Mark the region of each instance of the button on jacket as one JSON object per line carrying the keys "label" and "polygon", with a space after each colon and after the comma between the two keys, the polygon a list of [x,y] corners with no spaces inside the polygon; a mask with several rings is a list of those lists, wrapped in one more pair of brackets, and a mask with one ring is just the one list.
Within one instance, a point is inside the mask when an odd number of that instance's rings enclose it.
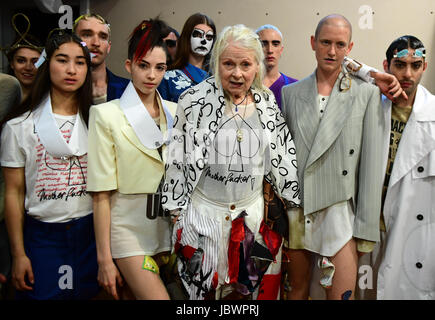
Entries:
{"label": "button on jacket", "polygon": [[379,241],[379,214],[381,205],[383,140],[379,138],[383,135],[383,119],[380,93],[378,88],[352,76],[351,88],[346,91],[339,91],[339,82],[344,73],[340,73],[332,91],[324,114],[320,120],[318,109],[318,96],[316,76],[315,72],[306,78],[283,88],[283,114],[295,142],[298,165],[298,174],[302,196],[302,206],[306,215],[322,210],[340,202],[350,200],[353,204],[355,216],[353,231],[353,236],[364,240]]}
{"label": "button on jacket", "polygon": [[[383,210],[386,228],[386,238],[383,246],[385,250],[378,274],[377,299],[435,299],[435,97],[420,84],[417,91],[413,109],[402,135],[393,166]],[[383,104],[385,116],[386,131],[384,135],[386,140],[390,138],[391,112],[391,102],[384,97]],[[389,142],[385,141],[384,164],[388,156]]]}

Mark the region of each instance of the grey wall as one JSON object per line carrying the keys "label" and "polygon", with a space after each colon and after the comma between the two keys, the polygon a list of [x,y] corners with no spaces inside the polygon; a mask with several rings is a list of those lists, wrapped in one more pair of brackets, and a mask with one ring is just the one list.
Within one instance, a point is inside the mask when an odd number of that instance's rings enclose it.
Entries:
{"label": "grey wall", "polygon": [[[276,25],[284,35],[285,49],[280,63],[281,71],[295,78],[303,78],[314,70],[315,61],[309,40],[319,20],[330,13],[340,13],[347,17],[353,25],[353,37],[354,45],[351,56],[381,70],[387,47],[397,37],[406,34],[412,34],[421,39],[427,48],[429,67],[423,78],[422,83],[435,93],[435,76],[431,62],[432,53],[435,49],[434,37],[435,27],[435,0],[416,0],[412,1],[398,0],[277,0],[170,0],[91,0],[90,9],[106,17],[112,26],[112,50],[108,60],[109,66],[114,72],[124,76],[128,75],[123,66],[126,55],[126,47],[128,36],[136,25],[143,19],[154,17],[159,14],[161,18],[181,32],[182,27],[187,17],[193,13],[200,12],[208,14],[214,21],[219,32],[226,25],[242,23],[253,28],[269,23]],[[364,10],[371,8],[371,14]]]}
{"label": "grey wall", "polygon": [[[353,37],[354,45],[351,56],[381,70],[386,49],[393,39],[405,34],[412,34],[421,39],[426,47],[429,66],[421,83],[435,94],[435,75],[431,59],[435,46],[435,0],[328,0],[197,0],[63,0],[64,4],[80,5],[80,13],[89,10],[105,16],[112,26],[112,49],[108,59],[108,66],[117,74],[128,77],[128,73],[124,69],[124,62],[126,58],[128,37],[132,30],[141,20],[154,17],[158,15],[172,26],[181,32],[182,27],[187,17],[196,12],[201,12],[210,16],[215,22],[218,31],[227,25],[242,23],[253,28],[269,23],[276,25],[283,32],[285,49],[280,64],[281,71],[290,76],[301,79],[311,73],[315,67],[315,60],[309,41],[319,20],[326,15],[332,13],[340,13],[347,17],[353,25]],[[15,36],[10,24],[11,13],[18,7],[32,6],[38,11],[33,0],[16,0],[12,1],[0,1],[0,46],[8,45]],[[8,60],[1,54],[0,65],[4,71]]]}

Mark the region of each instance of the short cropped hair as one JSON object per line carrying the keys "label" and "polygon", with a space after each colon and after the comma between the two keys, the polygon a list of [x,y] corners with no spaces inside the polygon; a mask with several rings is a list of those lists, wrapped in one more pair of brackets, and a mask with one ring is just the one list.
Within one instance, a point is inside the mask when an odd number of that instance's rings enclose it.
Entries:
{"label": "short cropped hair", "polygon": [[103,24],[107,26],[109,35],[109,41],[111,37],[111,32],[110,25],[107,20],[100,15],[95,13],[87,13],[89,14],[84,14],[80,16],[74,21],[73,28],[73,32],[75,33],[77,27],[79,22],[84,19],[85,20],[87,20],[89,18],[94,18],[98,20]]}
{"label": "short cropped hair", "polygon": [[349,41],[351,41],[352,37],[352,26],[348,19],[343,16],[339,14],[331,14],[321,19],[318,24],[316,28],[314,37],[317,41],[320,32],[323,26],[328,23],[329,20],[334,18],[338,18],[343,20],[348,27],[350,32],[350,37]]}
{"label": "short cropped hair", "polygon": [[262,31],[264,30],[271,29],[275,31],[280,35],[281,39],[283,39],[283,36],[281,32],[276,26],[270,24],[266,24],[262,26],[257,29],[256,32],[258,34]]}

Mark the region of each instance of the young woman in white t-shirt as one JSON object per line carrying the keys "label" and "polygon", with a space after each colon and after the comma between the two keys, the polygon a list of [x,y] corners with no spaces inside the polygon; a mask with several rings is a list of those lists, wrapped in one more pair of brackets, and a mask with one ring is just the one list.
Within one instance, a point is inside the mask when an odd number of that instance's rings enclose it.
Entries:
{"label": "young woman in white t-shirt", "polygon": [[28,98],[10,112],[2,122],[0,159],[4,174],[6,187],[5,202],[5,218],[10,240],[13,260],[12,273],[12,282],[17,290],[17,299],[90,299],[98,293],[96,251],[92,219],[92,199],[86,192],[87,158],[87,126],[92,95],[89,51],[78,37],[60,30],[54,32],[48,40],[45,49],[46,58],[38,70],[34,85]]}

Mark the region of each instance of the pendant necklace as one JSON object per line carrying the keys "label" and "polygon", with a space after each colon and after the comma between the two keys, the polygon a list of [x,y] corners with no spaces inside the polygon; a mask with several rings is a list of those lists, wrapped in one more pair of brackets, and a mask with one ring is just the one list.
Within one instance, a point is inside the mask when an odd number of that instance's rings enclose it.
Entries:
{"label": "pendant necklace", "polygon": [[238,112],[238,106],[242,104],[246,99],[249,93],[249,92],[248,90],[245,96],[241,102],[237,104],[236,105],[233,101],[232,103],[235,107],[235,111]]}
{"label": "pendant necklace", "polygon": [[248,93],[247,93],[244,99],[238,104],[237,105],[233,103],[236,107],[235,109],[236,113],[238,110],[238,106],[244,102],[245,101],[246,101],[245,104],[244,112],[240,126],[239,126],[235,117],[236,117],[236,115],[232,109],[231,107],[230,109],[233,115],[233,118],[235,122],[237,127],[236,134],[236,138],[239,143],[243,140],[243,133],[241,129],[243,125],[244,119],[246,114],[247,104],[247,97]]}

